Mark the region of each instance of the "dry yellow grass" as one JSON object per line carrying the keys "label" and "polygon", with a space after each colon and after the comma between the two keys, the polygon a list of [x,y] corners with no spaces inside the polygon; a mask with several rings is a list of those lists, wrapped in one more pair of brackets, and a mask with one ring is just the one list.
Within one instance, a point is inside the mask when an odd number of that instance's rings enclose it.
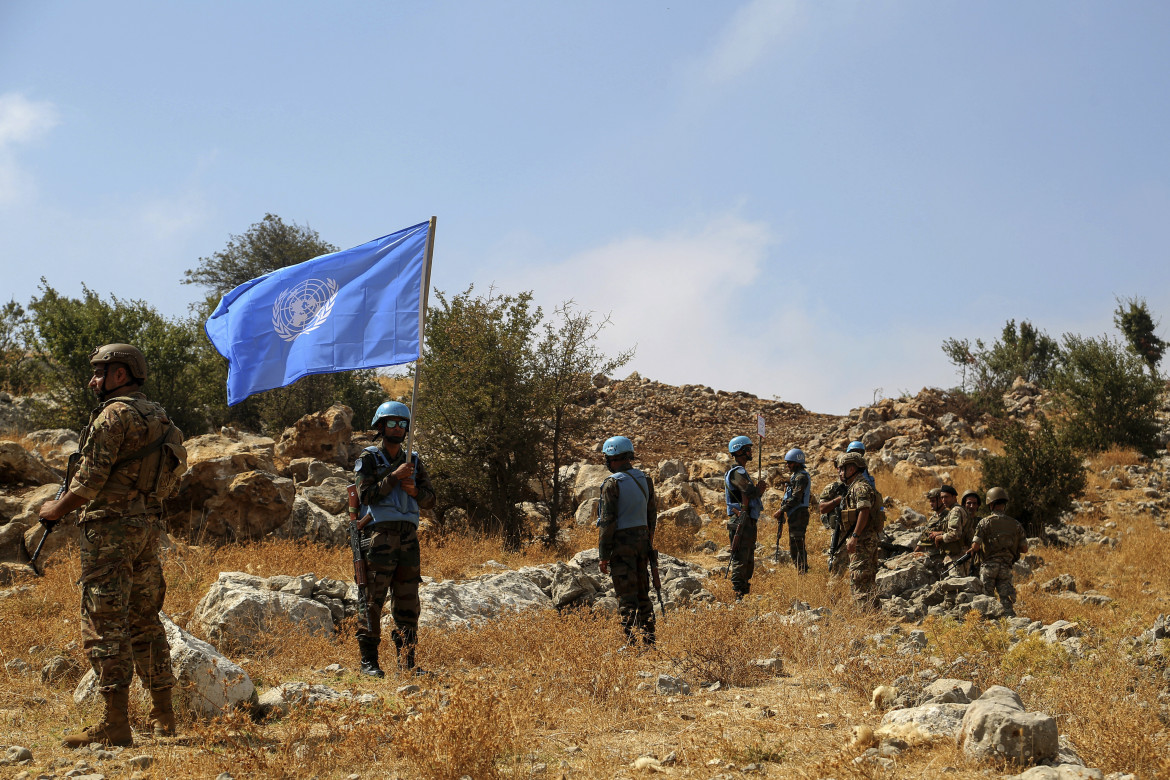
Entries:
{"label": "dry yellow grass", "polygon": [[[1170,600],[1170,584],[1163,575],[1170,537],[1148,518],[1110,507],[1105,515],[1122,541],[1116,549],[1043,550],[1039,581],[1065,573],[1117,600],[1111,607],[1082,606],[1021,583],[1020,611],[1045,622],[1063,618],[1082,623],[1090,656],[1081,661],[1034,640],[1011,648],[1001,627],[983,622],[928,621],[924,626],[931,644],[926,652],[905,657],[866,638],[889,627],[889,617],[855,612],[844,580],[827,578],[821,552],[829,535],[814,521],[808,536],[812,571],[804,576],[765,560],[776,538],[773,521],[763,521],[752,597],[733,606],[729,583],[715,575],[708,582],[717,604],[669,614],[659,625],[659,649],[641,654],[624,651],[616,617],[578,611],[517,613],[468,630],[422,630],[419,663],[434,673],[420,681],[426,693],[403,698],[393,692],[408,680],[394,672],[384,682],[358,676],[351,624],[332,636],[306,636],[291,628],[273,631],[234,656],[262,686],[300,680],[385,697],[374,705],[346,704],[294,711],[283,719],[258,723],[239,713],[203,723],[183,718],[178,738],[158,741],[144,735],[145,702],[132,705],[139,745],[110,761],[87,760],[108,777],[129,776],[124,757],[145,753],[154,756],[153,777],[206,778],[228,770],[237,778],[456,777],[528,777],[543,764],[547,777],[609,777],[635,774],[628,766],[641,755],[675,753],[674,777],[708,777],[762,762],[772,777],[930,777],[983,778],[987,765],[972,761],[947,741],[915,747],[900,755],[894,773],[852,763],[862,748],[851,746],[850,727],[881,722],[868,702],[873,686],[928,669],[1017,689],[1030,709],[1049,711],[1091,766],[1153,777],[1170,773],[1167,732],[1155,720],[1159,682],[1118,653],[1118,641],[1147,629]],[[74,707],[70,695],[78,677],[44,683],[36,672],[53,654],[65,654],[87,665],[78,648],[76,556],[57,560],[32,590],[0,601],[0,662],[22,657],[33,669],[31,676],[7,672],[0,690],[0,718],[8,742],[32,748],[35,771],[78,758],[56,746],[61,733],[84,723],[96,709]],[[183,620],[221,571],[349,577],[348,553],[288,542],[271,541],[212,550],[177,546],[164,559],[169,586],[166,610]],[[476,576],[490,558],[512,567],[554,560],[595,544],[595,529],[573,527],[569,544],[550,551],[538,546],[506,554],[490,538],[424,535],[424,575],[440,578]],[[780,622],[795,600],[830,608],[833,614],[809,626]],[[665,697],[652,691],[658,673],[681,675],[696,688],[691,696]],[[786,677],[764,675],[750,661],[775,654],[783,659]],[[726,533],[718,520],[703,527],[698,537],[727,545]],[[351,670],[335,678],[318,671],[332,662]],[[686,555],[713,569],[718,565],[712,555]],[[716,692],[699,687],[714,681],[732,684]],[[1126,464],[1125,454],[1106,454],[1111,463]],[[685,540],[670,538],[671,547],[692,548]],[[863,648],[871,658],[866,664],[853,660]]]}

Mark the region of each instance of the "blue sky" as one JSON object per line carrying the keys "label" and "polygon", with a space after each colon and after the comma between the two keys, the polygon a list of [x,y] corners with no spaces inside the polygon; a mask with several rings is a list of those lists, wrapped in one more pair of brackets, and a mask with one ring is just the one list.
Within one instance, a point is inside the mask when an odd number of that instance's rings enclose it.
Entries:
{"label": "blue sky", "polygon": [[532,290],[547,310],[566,298],[613,319],[601,340],[609,351],[637,345],[630,369],[669,383],[700,383],[798,402],[815,411],[841,412],[882,395],[957,382],[939,346],[946,336],[995,338],[1007,318],[1028,319],[1051,334],[1110,332],[1115,296],[1144,296],[1157,316],[1170,314],[1170,3],[869,2],[475,3],[130,2],[96,3],[10,0],[0,5],[0,298],[28,302],[43,275],[57,290],[78,295],[82,281],[100,293],[145,299],[167,314],[182,315],[199,291],[179,283],[183,272],[270,212],[312,228],[343,249],[438,215],[433,283],[441,290]]}

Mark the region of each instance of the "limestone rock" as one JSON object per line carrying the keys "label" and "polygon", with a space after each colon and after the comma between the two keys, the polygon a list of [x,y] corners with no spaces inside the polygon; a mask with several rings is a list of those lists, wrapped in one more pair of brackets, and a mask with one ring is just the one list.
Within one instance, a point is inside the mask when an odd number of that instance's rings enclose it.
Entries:
{"label": "limestone rock", "polygon": [[959,741],[965,752],[978,758],[993,758],[1029,763],[1037,763],[1055,757],[1059,746],[1057,726],[1051,716],[1038,712],[1026,712],[1017,694],[1002,686],[992,686],[968,707],[960,729]]}
{"label": "limestone rock", "polygon": [[322,480],[319,484],[304,487],[299,491],[302,496],[331,514],[336,515],[346,513],[348,505],[348,495],[347,488],[350,483],[348,479],[329,476]]}
{"label": "limestone rock", "polygon": [[[422,608],[420,625],[438,627],[465,627],[497,616],[506,610],[517,611],[528,609],[552,609],[553,600],[527,577],[514,570],[458,582],[449,580],[436,583],[424,583],[419,594]],[[392,628],[392,620],[387,609],[384,621],[389,621]]]}
{"label": "limestone rock", "polygon": [[14,441],[0,441],[0,484],[31,484],[38,485],[59,483],[61,479],[37,454],[30,452]]}
{"label": "limestone rock", "polygon": [[261,714],[271,716],[284,716],[294,707],[312,707],[321,703],[336,702],[353,698],[348,691],[339,691],[324,685],[292,681],[264,691],[258,696],[257,705]]}
{"label": "limestone rock", "polygon": [[923,689],[919,704],[938,703],[953,703],[966,705],[979,698],[981,691],[975,684],[969,681],[947,678],[936,680]]}
{"label": "limestone rock", "polygon": [[1101,770],[1087,768],[1082,765],[1072,764],[1060,764],[1054,767],[1046,766],[1035,766],[1022,773],[1013,776],[1008,780],[1104,780],[1104,775]]}
{"label": "limestone rock", "polygon": [[573,491],[575,501],[578,505],[591,498],[600,498],[600,486],[611,474],[607,467],[602,465],[584,463],[580,466],[577,473]]}
{"label": "limestone rock", "polygon": [[275,458],[279,464],[286,464],[297,458],[310,457],[318,460],[343,466],[352,465],[351,448],[354,411],[348,407],[340,404],[335,404],[325,411],[309,414],[299,419],[290,427],[285,429],[275,447]]}
{"label": "limestone rock", "polygon": [[657,522],[660,526],[669,525],[693,534],[702,528],[702,521],[697,511],[689,504],[684,504],[659,513]]}
{"label": "limestone rock", "polygon": [[[199,717],[214,717],[238,706],[250,706],[256,702],[256,690],[250,678],[244,670],[217,651],[212,645],[195,637],[175,624],[164,614],[159,612],[170,646],[172,671],[175,677],[174,704],[177,710]],[[75,702],[79,704],[97,695],[97,677],[91,669],[79,683],[73,696]],[[133,685],[141,686],[137,676]]]}
{"label": "limestone rock", "polygon": [[595,525],[598,517],[600,499],[595,497],[584,500],[578,507],[575,516],[575,521],[577,526],[591,526]]}
{"label": "limestone rock", "polygon": [[274,531],[274,535],[284,538],[301,539],[331,546],[349,546],[348,527],[348,514],[332,514],[301,495],[297,495],[294,499],[291,513],[288,521]]}
{"label": "limestone rock", "polygon": [[916,707],[892,710],[885,714],[876,733],[882,737],[896,737],[914,741],[925,741],[940,737],[956,737],[969,705],[954,703],[933,703]]}
{"label": "limestone rock", "polygon": [[264,580],[237,572],[222,573],[196,607],[191,622],[216,643],[229,642],[241,647],[248,647],[255,635],[280,622],[290,622],[309,633],[333,631],[334,621],[329,607],[316,601],[287,593],[269,591]]}
{"label": "limestone rock", "polygon": [[553,566],[551,571],[552,581],[551,587],[553,604],[557,609],[561,609],[604,589],[601,584],[575,566],[558,563]]}

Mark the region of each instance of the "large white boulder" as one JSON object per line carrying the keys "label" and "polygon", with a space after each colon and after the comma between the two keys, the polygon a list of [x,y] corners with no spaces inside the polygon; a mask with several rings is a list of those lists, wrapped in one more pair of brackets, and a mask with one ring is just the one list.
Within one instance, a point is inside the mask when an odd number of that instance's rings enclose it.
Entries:
{"label": "large white boulder", "polygon": [[223,572],[197,605],[191,619],[193,625],[218,644],[229,643],[242,647],[250,645],[252,637],[281,622],[290,622],[309,634],[334,630],[334,619],[329,607],[317,601],[281,591],[271,591],[264,579],[238,572]]}
{"label": "large white boulder", "polygon": [[297,495],[294,500],[292,510],[288,521],[273,533],[280,538],[301,539],[331,546],[345,546],[349,545],[348,514],[332,514],[301,495]]}
{"label": "large white boulder", "polygon": [[914,739],[928,739],[940,737],[955,738],[969,706],[955,703],[939,703],[910,708],[892,710],[885,714],[877,732],[881,736],[887,736]]}
{"label": "large white boulder", "polygon": [[[438,627],[464,627],[498,616],[506,611],[553,608],[553,600],[529,578],[515,571],[506,571],[463,581],[446,580],[436,583],[426,583],[419,589],[421,608],[420,625]],[[388,630],[394,628],[390,609],[385,609],[382,626]]]}
{"label": "large white boulder", "polygon": [[[176,683],[174,690],[174,704],[177,710],[198,717],[214,717],[236,706],[249,706],[256,703],[256,690],[251,679],[243,669],[217,651],[212,645],[195,637],[175,624],[164,614],[159,612],[170,648],[172,670]],[[81,680],[74,692],[74,701],[79,704],[96,695],[97,678],[92,668]],[[136,677],[135,685],[141,685]]]}
{"label": "large white boulder", "polygon": [[961,726],[959,741],[966,753],[979,758],[992,758],[1014,761],[1025,764],[1034,764],[1054,758],[1059,748],[1058,730],[1053,718],[1041,712],[1026,712],[1018,695],[1004,686],[992,686],[968,707]]}

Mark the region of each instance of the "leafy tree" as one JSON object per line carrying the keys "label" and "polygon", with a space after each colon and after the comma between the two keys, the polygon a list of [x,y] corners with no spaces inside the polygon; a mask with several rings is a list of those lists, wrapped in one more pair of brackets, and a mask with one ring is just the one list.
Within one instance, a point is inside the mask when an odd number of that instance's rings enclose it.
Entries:
{"label": "leafy tree", "polygon": [[538,473],[545,429],[539,416],[540,406],[533,336],[542,318],[541,309],[531,305],[531,294],[474,296],[470,288],[450,298],[436,291],[439,305],[428,312],[418,403],[421,451],[424,442],[438,498],[437,513],[440,517],[453,506],[466,510],[471,529],[501,533],[507,549],[519,550],[525,536],[524,519],[516,505],[530,496],[529,480]]}
{"label": "leafy tree", "polygon": [[1060,348],[1057,342],[1025,320],[1017,326],[1015,320],[1009,320],[1004,326],[1000,338],[987,347],[981,339],[975,339],[974,345],[967,339],[948,339],[943,342],[942,349],[949,359],[960,371],[962,389],[972,393],[981,407],[988,411],[996,411],[1002,407],[1001,397],[1010,387],[1016,376],[1043,386],[1048,385],[1060,358]]}
{"label": "leafy tree", "polygon": [[[376,405],[379,390],[374,370],[365,370],[308,376],[287,387],[259,393],[230,408],[226,402],[227,363],[203,334],[197,356],[199,375],[206,379],[208,394],[206,409],[209,422],[215,427],[230,424],[275,435],[304,415],[326,408],[334,403],[344,403],[359,413]],[[203,287],[206,299],[193,307],[196,319],[203,323],[209,317],[221,297],[239,285],[269,272],[300,263],[326,253],[337,251],[337,247],[322,240],[317,232],[307,226],[286,223],[277,215],[268,214],[259,222],[254,224],[243,234],[230,236],[227,246],[209,257],[200,258],[198,267],[185,271],[184,283]]]}
{"label": "leafy tree", "polygon": [[1125,337],[1131,349],[1144,360],[1153,375],[1157,376],[1157,366],[1164,354],[1168,344],[1156,335],[1155,330],[1157,326],[1144,300],[1136,297],[1118,301],[1118,306],[1114,313],[1114,322]]}
{"label": "leafy tree", "polygon": [[230,236],[226,247],[208,257],[199,258],[199,267],[185,271],[183,283],[201,286],[212,297],[217,299],[241,284],[275,270],[300,263],[320,255],[338,251],[337,247],[322,240],[317,232],[306,225],[287,224],[278,216],[269,213],[259,222],[254,224],[243,234]]}
{"label": "leafy tree", "polygon": [[1054,385],[1066,414],[1073,442],[1087,450],[1103,450],[1115,445],[1136,448],[1150,456],[1157,448],[1158,423],[1156,417],[1162,385],[1158,378],[1146,373],[1144,360],[1122,344],[1106,337],[1089,338],[1068,334],[1064,338],[1064,354]]}
{"label": "leafy tree", "polygon": [[569,506],[561,480],[560,468],[573,456],[572,443],[584,440],[593,432],[596,425],[599,408],[593,404],[597,393],[592,378],[598,374],[609,375],[628,362],[634,354],[632,349],[610,358],[598,351],[596,341],[599,332],[610,323],[608,318],[598,319],[591,313],[578,310],[569,300],[555,310],[556,321],[544,323],[544,336],[537,348],[537,372],[541,383],[539,403],[548,422],[546,429],[550,490],[548,523],[545,534],[545,545],[552,546],[556,541],[559,519]]}
{"label": "leafy tree", "polygon": [[1039,427],[1033,431],[1017,421],[1003,421],[996,426],[995,435],[1004,443],[1003,455],[988,454],[981,459],[983,488],[1003,487],[1010,497],[1008,512],[1022,522],[1030,535],[1038,535],[1046,525],[1058,525],[1061,514],[1070,509],[1073,501],[1083,493],[1086,483],[1086,474],[1082,461],[1067,433],[1069,428],[1057,429],[1046,417],[1039,417]]}
{"label": "leafy tree", "polygon": [[26,393],[36,385],[39,366],[39,361],[30,354],[28,345],[30,324],[24,308],[13,299],[0,308],[0,388],[13,393]]}
{"label": "leafy tree", "polygon": [[133,344],[145,354],[148,362],[148,377],[143,389],[147,395],[164,406],[176,424],[188,435],[204,431],[206,424],[201,408],[200,381],[195,371],[194,358],[201,333],[193,320],[165,318],[145,301],[126,301],[112,295],[104,297],[84,286],[81,299],[62,296],[42,278],[40,297],[34,297],[29,306],[30,330],[30,348],[47,362],[45,380],[50,402],[41,405],[38,414],[40,424],[57,427],[80,428],[96,402],[87,385],[93,371],[88,359],[93,349],[104,344],[120,342]]}

